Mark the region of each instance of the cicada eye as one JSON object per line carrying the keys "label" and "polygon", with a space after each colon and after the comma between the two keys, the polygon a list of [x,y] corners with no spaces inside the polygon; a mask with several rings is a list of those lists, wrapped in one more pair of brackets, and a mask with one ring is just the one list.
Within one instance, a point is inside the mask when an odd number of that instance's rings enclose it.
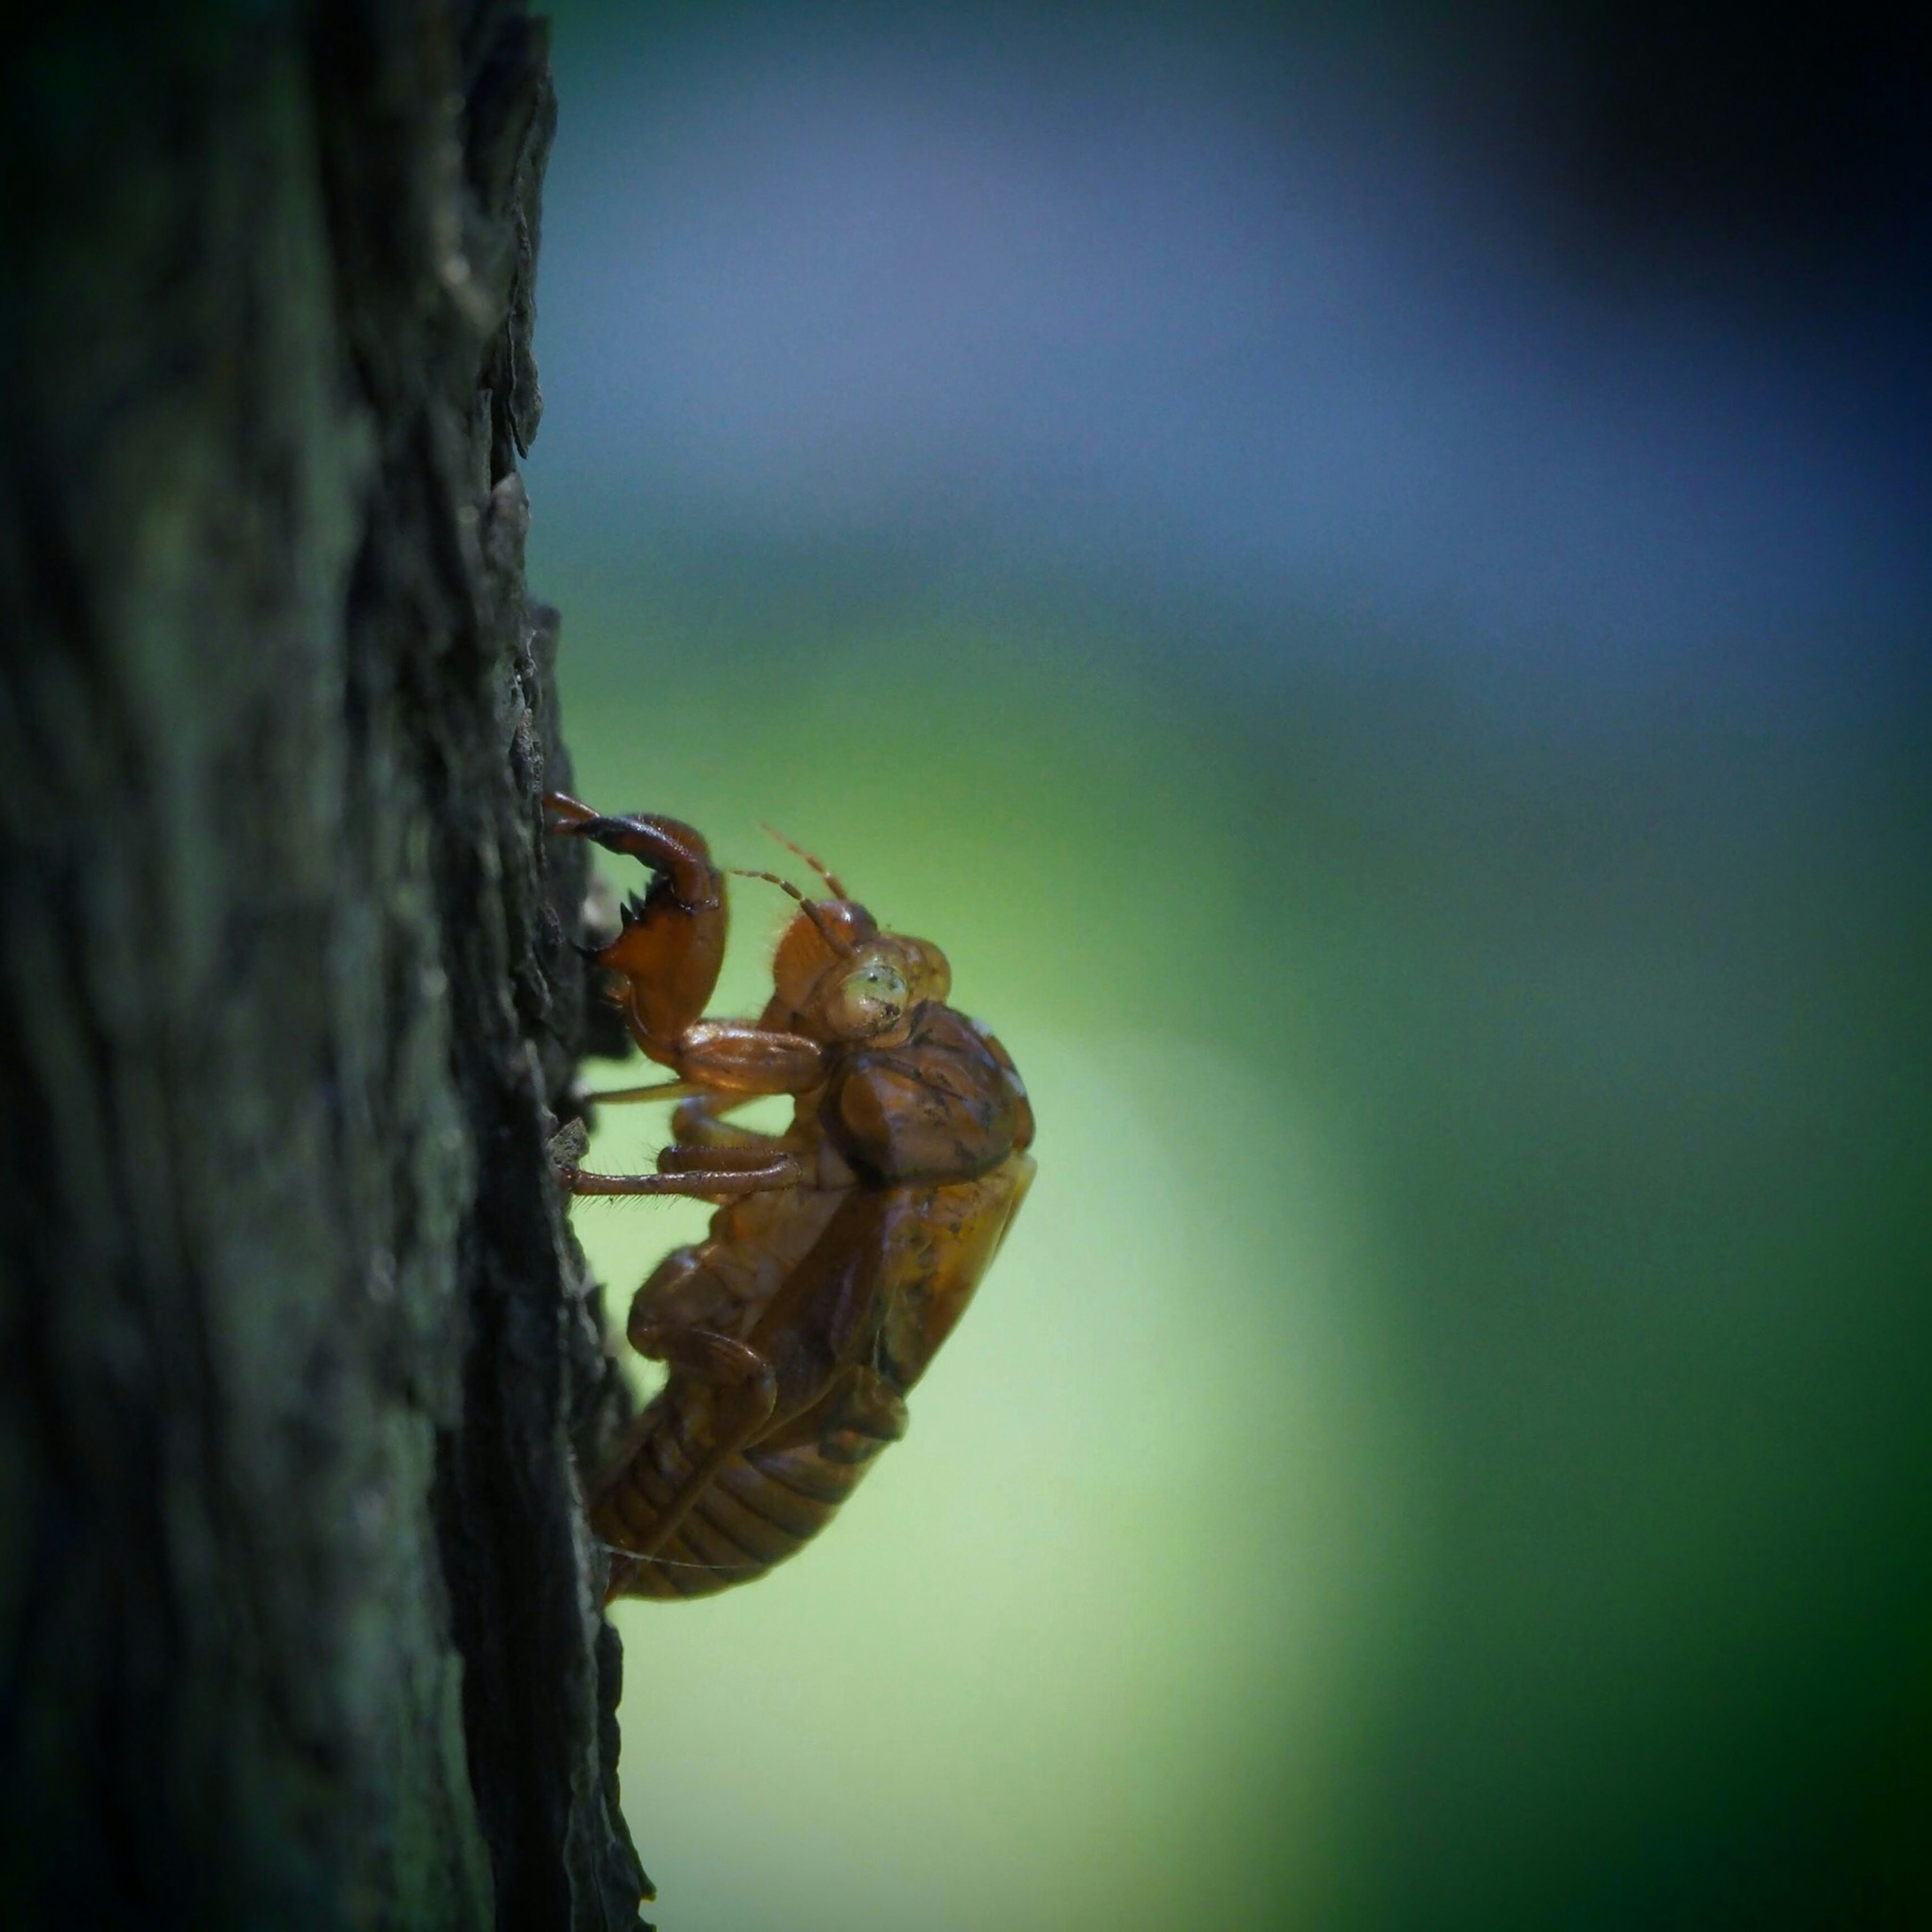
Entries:
{"label": "cicada eye", "polygon": [[902,1016],[909,1002],[908,988],[901,972],[885,960],[867,958],[838,983],[826,1006],[826,1018],[832,1032],[841,1037],[861,1040],[890,1028]]}

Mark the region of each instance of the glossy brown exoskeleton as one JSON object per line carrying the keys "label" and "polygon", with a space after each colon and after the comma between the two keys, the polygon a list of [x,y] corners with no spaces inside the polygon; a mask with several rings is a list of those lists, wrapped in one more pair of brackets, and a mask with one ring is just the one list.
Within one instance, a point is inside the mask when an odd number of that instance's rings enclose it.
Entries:
{"label": "glossy brown exoskeleton", "polygon": [[[652,1175],[597,1175],[567,1166],[560,1178],[575,1194],[690,1196],[720,1202],[706,1240],[668,1254],[637,1293],[627,1326],[632,1345],[671,1372],[590,1496],[592,1526],[614,1554],[610,1595],[703,1596],[764,1574],[818,1533],[907,1421],[905,1398],[964,1311],[1032,1179],[1033,1118],[1022,1083],[998,1041],[946,1004],[951,974],[944,954],[930,943],[884,932],[818,862],[831,898],[804,899],[776,948],[771,1000],[756,1022],[705,1020],[727,935],[723,880],[700,835],[674,819],[602,817],[569,797],[547,797],[551,829],[640,859],[652,872],[650,890],[596,956],[641,1049],[677,1077],[604,1098],[674,1100],[674,1139]],[[793,1122],[783,1134],[755,1133],[726,1120],[731,1108],[770,1094],[795,1096]]]}

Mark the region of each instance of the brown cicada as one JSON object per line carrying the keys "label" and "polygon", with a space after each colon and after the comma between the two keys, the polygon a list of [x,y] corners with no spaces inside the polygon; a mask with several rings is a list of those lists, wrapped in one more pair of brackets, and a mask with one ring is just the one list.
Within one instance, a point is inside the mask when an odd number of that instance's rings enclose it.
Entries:
{"label": "brown cicada", "polygon": [[[601,816],[572,799],[548,797],[550,829],[640,860],[652,878],[616,938],[596,953],[638,1046],[674,1078],[602,1098],[673,1101],[672,1140],[650,1175],[599,1175],[567,1166],[561,1180],[574,1194],[689,1196],[719,1203],[706,1240],[668,1254],[635,1295],[626,1329],[632,1345],[670,1373],[592,1490],[591,1521],[614,1556],[610,1595],[703,1596],[761,1575],[821,1530],[884,1447],[906,1431],[906,1398],[965,1309],[1031,1181],[1034,1120],[1022,1082],[998,1040],[950,1004],[950,968],[932,943],[886,932],[808,854],[830,896],[810,898],[779,879],[800,906],[776,949],[770,1000],[755,1021],[704,1018],[724,955],[728,919],[722,875],[699,833],[668,818]],[[732,1109],[767,1094],[794,1096],[793,1120],[782,1133],[757,1132],[730,1121]]]}

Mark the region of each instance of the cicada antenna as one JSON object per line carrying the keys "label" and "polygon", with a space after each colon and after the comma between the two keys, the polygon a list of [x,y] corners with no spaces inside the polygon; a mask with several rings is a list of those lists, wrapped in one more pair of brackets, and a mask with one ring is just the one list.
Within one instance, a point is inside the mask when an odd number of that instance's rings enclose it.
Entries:
{"label": "cicada antenna", "polygon": [[814,904],[794,883],[772,872],[735,867],[727,868],[731,874],[772,884],[794,898],[835,953],[849,956],[853,949],[829,927]]}
{"label": "cicada antenna", "polygon": [[805,861],[826,884],[835,898],[843,900],[850,896],[844,885],[818,857],[765,822],[760,821],[760,830]]}

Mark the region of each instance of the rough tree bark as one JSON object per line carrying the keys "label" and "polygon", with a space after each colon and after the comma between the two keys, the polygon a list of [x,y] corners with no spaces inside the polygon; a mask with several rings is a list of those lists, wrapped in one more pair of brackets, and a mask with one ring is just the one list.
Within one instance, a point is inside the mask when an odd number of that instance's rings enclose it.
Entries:
{"label": "rough tree bark", "polygon": [[616,1640],[603,1620],[574,1470],[622,1406],[590,1288],[546,1166],[546,1109],[562,1113],[590,1010],[572,938],[586,881],[577,845],[545,849],[537,796],[568,779],[552,676],[556,617],[524,596],[524,494],[514,470],[539,408],[530,346],[540,182],[554,113],[542,30],[514,0],[119,7],[96,0],[10,31],[6,102],[0,712],[0,1061],[8,1120],[0,1214],[0,1918],[9,1925],[633,1926],[643,1880],[616,1804]]}

